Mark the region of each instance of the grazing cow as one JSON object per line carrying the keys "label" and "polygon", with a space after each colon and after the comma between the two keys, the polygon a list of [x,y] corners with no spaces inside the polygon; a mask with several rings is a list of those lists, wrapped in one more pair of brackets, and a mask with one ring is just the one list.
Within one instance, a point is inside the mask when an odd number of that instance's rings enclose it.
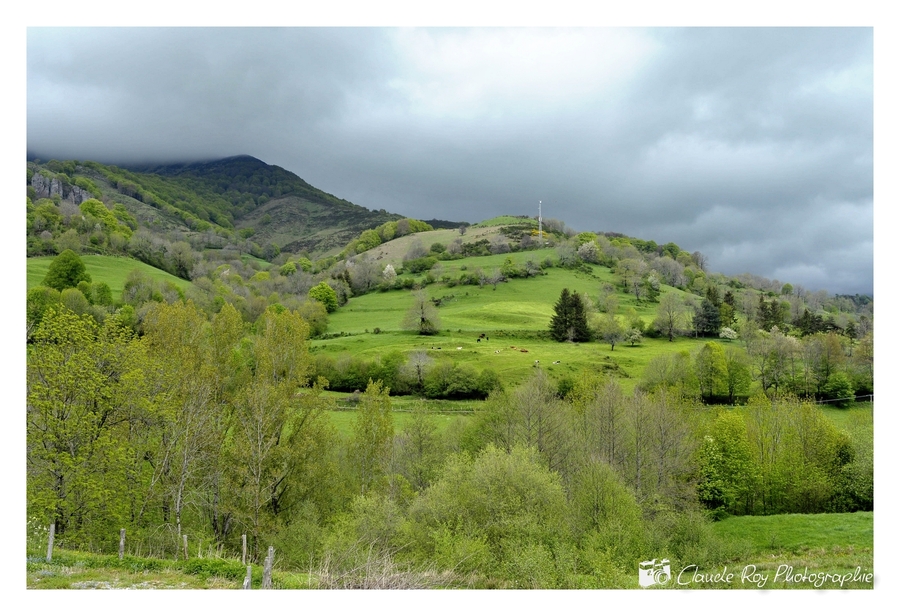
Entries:
{"label": "grazing cow", "polygon": [[460,346],[456,348],[458,349],[456,350],[461,350],[464,348]]}
{"label": "grazing cow", "polygon": [[524,353],[528,353],[528,350],[526,349],[520,349],[520,352]]}

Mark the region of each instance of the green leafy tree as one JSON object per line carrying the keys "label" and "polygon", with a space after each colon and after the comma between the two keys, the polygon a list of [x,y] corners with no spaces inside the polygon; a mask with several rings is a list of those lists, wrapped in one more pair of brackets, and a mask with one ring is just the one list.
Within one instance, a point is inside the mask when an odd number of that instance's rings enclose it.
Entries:
{"label": "green leafy tree", "polygon": [[854,390],[852,383],[845,373],[841,372],[833,372],[827,379],[822,388],[822,395],[834,405],[840,408],[849,408],[853,402]]}
{"label": "green leafy tree", "polygon": [[60,292],[54,288],[43,286],[37,286],[28,290],[26,298],[26,333],[30,342],[34,332],[40,323],[48,309],[52,306],[58,306],[60,302]]}
{"label": "green leafy tree", "polygon": [[108,284],[104,282],[96,282],[91,285],[89,298],[92,304],[102,306],[112,306],[113,302],[112,291]]}
{"label": "green leafy tree", "polygon": [[725,349],[726,376],[725,374],[725,387],[728,398],[729,404],[734,404],[736,396],[748,394],[752,379],[749,359],[743,349],[730,346]]}
{"label": "green leafy tree", "polygon": [[129,475],[129,460],[133,459],[133,438],[139,437],[139,427],[153,424],[151,394],[142,375],[145,361],[139,345],[130,340],[128,333],[112,321],[99,330],[91,317],[77,315],[63,308],[49,307],[35,333],[35,341],[28,358],[26,414],[27,444],[28,512],[39,519],[56,522],[56,532],[71,541],[70,545],[87,545],[98,537],[113,533],[129,518],[129,506],[142,495],[141,485]]}
{"label": "green leafy tree", "polygon": [[699,468],[701,479],[698,489],[698,495],[702,503],[710,509],[725,511],[732,514],[741,514],[752,513],[753,497],[757,482],[760,480],[760,471],[754,460],[745,422],[740,414],[732,411],[721,412],[713,422],[709,433],[705,436],[699,451]]}
{"label": "green leafy tree", "polygon": [[334,312],[338,307],[338,299],[335,290],[324,280],[310,289],[308,296],[312,299],[318,300],[320,302],[325,306],[327,312]]}
{"label": "green leafy tree", "polygon": [[619,321],[615,314],[610,312],[600,317],[597,322],[595,329],[597,337],[610,345],[611,350],[614,350],[615,345],[626,338],[626,330]]}
{"label": "green leafy tree", "polygon": [[593,547],[598,548],[613,556],[615,560],[625,561],[640,557],[638,553],[643,544],[644,530],[641,509],[635,497],[609,463],[595,458],[589,458],[582,463],[574,474],[570,491],[570,508],[575,528],[584,536],[590,537]]}
{"label": "green leafy tree", "polygon": [[82,281],[90,283],[91,279],[82,260],[73,250],[65,250],[56,257],[51,263],[47,273],[41,284],[61,291],[67,288],[72,288],[77,287],[78,283]]}
{"label": "green leafy tree", "polygon": [[198,498],[196,488],[203,484],[219,442],[225,437],[224,429],[218,430],[215,380],[206,361],[208,333],[205,316],[191,301],[185,304],[177,302],[172,304],[160,303],[154,304],[145,317],[143,326],[149,353],[157,358],[169,384],[166,412],[160,426],[161,436],[158,447],[153,453],[153,459],[166,460],[167,464],[155,465],[153,471],[153,485],[164,507],[171,511],[175,519],[175,548],[182,533],[183,515],[187,503]]}
{"label": "green leafy tree", "polygon": [[421,335],[432,335],[438,332],[441,324],[437,307],[428,299],[424,289],[413,292],[413,302],[404,317],[403,322],[403,328],[407,330],[413,331]]}
{"label": "green leafy tree", "polygon": [[385,472],[390,456],[394,431],[389,392],[380,381],[370,381],[365,393],[361,396],[353,428],[353,433],[351,441],[351,452],[362,495],[372,489],[377,481]]}
{"label": "green leafy tree", "polygon": [[680,295],[674,292],[669,292],[661,296],[654,322],[654,326],[667,337],[670,342],[674,340],[675,335],[679,334],[684,331],[688,317],[688,310]]}
{"label": "green leafy tree", "polygon": [[398,436],[395,442],[396,462],[399,472],[408,480],[413,489],[420,491],[428,487],[436,477],[443,454],[443,447],[438,432],[438,428],[433,416],[424,409],[418,408],[412,412],[412,419]]}
{"label": "green leafy tree", "polygon": [[700,386],[701,395],[707,398],[723,395],[726,389],[727,371],[727,365],[725,353],[721,344],[714,342],[707,342],[701,349],[697,355],[695,362],[695,370]]}
{"label": "green leafy tree", "polygon": [[91,308],[90,302],[80,290],[76,288],[67,288],[62,291],[60,295],[60,300],[63,306],[75,313],[80,315],[89,313]]}
{"label": "green leafy tree", "polygon": [[551,319],[550,326],[551,337],[556,341],[585,342],[591,340],[590,331],[588,326],[585,306],[580,296],[577,292],[570,293],[568,289],[564,287],[554,307],[554,315]]}
{"label": "green leafy tree", "polygon": [[301,428],[303,423],[295,423],[298,389],[306,385],[311,366],[308,344],[309,325],[296,312],[269,308],[263,313],[255,326],[255,334],[241,350],[243,357],[237,385],[229,398],[232,411],[229,432],[232,436],[225,454],[227,497],[237,520],[251,534],[254,557],[259,558],[264,548],[263,538],[276,531],[285,493],[296,478],[296,454],[288,437]]}
{"label": "green leafy tree", "polygon": [[285,276],[291,276],[296,273],[297,267],[295,263],[289,261],[282,265],[279,271],[280,275]]}
{"label": "green leafy tree", "polygon": [[640,330],[635,328],[630,328],[625,333],[625,341],[629,343],[633,348],[636,344],[640,344],[643,338],[643,335]]}
{"label": "green leafy tree", "polygon": [[[493,564],[511,566],[519,555],[543,551],[568,537],[566,496],[558,474],[547,469],[536,450],[516,446],[509,453],[490,444],[474,458],[464,455],[453,455],[447,461],[438,480],[417,497],[410,507],[410,517],[415,523],[409,527],[410,542],[432,558],[446,558],[445,546],[458,555],[465,555],[481,564],[481,571]],[[519,584],[527,586],[532,584],[523,578]],[[435,536],[442,536],[442,541],[435,541]]]}

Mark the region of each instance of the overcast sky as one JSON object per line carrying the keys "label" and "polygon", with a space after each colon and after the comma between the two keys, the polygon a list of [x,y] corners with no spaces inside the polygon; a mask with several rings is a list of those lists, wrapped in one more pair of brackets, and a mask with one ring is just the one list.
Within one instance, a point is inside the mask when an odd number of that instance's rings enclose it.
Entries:
{"label": "overcast sky", "polygon": [[43,157],[90,159],[111,163],[184,161],[247,154],[292,171],[316,187],[363,206],[419,218],[477,221],[500,214],[536,214],[540,199],[545,217],[561,219],[576,230],[613,231],[705,253],[711,270],[732,274],[747,272],[833,293],[873,293],[873,35],[869,28],[577,29],[385,29],[369,28],[203,29],[29,28],[27,32],[27,137],[29,153]]}

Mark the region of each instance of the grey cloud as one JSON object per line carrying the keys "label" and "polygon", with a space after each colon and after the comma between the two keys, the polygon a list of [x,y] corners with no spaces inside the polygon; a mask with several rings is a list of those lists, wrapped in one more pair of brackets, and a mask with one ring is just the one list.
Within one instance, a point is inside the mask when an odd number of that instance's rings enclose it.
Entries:
{"label": "grey cloud", "polygon": [[871,29],[778,29],[552,30],[228,29],[150,29],[30,29],[28,33],[28,147],[40,155],[112,161],[181,160],[247,153],[289,169],[320,188],[360,204],[418,217],[477,220],[505,213],[536,213],[537,200],[543,200],[545,213],[578,229],[616,231],[705,252],[714,271],[752,273],[834,292],[872,292],[873,45]]}

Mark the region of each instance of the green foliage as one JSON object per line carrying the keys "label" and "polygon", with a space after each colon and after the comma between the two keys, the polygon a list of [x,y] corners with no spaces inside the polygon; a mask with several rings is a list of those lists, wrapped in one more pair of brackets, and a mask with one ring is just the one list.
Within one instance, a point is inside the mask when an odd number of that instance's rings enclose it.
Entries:
{"label": "green foliage", "polygon": [[41,322],[48,309],[52,306],[58,306],[60,302],[60,292],[54,288],[42,286],[37,286],[28,290],[26,298],[26,319],[27,331],[30,341],[34,331]]}
{"label": "green foliage", "polygon": [[695,370],[699,383],[701,395],[708,399],[726,395],[728,369],[725,352],[721,344],[714,342],[707,342],[701,349],[697,355],[695,363]]}
{"label": "green foliage", "polygon": [[753,514],[767,514],[789,512],[811,513],[819,511],[842,510],[846,501],[853,500],[852,488],[845,480],[854,456],[852,443],[847,434],[840,432],[818,407],[791,399],[770,401],[761,396],[751,400],[747,412],[747,429],[755,461],[762,475],[753,496]]}
{"label": "green foliage", "polygon": [[391,412],[391,403],[388,395],[389,391],[383,387],[382,382],[370,382],[360,400],[353,429],[352,448],[356,473],[363,494],[370,490],[377,478],[385,469],[391,452],[393,433],[393,424]]}
{"label": "green foliage", "polygon": [[326,282],[323,281],[311,288],[308,294],[309,298],[321,302],[325,307],[327,312],[334,312],[338,307],[338,300],[337,295],[333,288]]}
{"label": "green foliage", "polygon": [[698,487],[698,495],[701,502],[711,510],[737,514],[752,512],[753,495],[761,476],[759,468],[754,460],[745,423],[740,414],[730,411],[724,411],[719,414],[710,427],[710,433],[705,436],[699,452],[699,466],[702,479]]}
{"label": "green foliage", "polygon": [[41,285],[56,289],[60,291],[69,288],[77,287],[78,283],[82,281],[91,282],[91,276],[87,272],[84,264],[78,255],[74,252],[70,250],[65,250],[53,260]]}
{"label": "green foliage", "polygon": [[28,367],[27,434],[29,449],[28,478],[28,513],[44,520],[54,520],[59,534],[68,532],[73,541],[86,541],[95,536],[112,536],[128,516],[128,494],[134,494],[129,478],[132,439],[128,438],[132,422],[140,417],[149,393],[143,387],[141,350],[129,341],[127,335],[115,324],[98,330],[92,318],[50,307],[36,330]]}
{"label": "green foliage", "polygon": [[838,408],[848,408],[853,401],[854,392],[854,388],[852,383],[845,373],[841,372],[833,372],[827,379],[821,391],[825,399]]}
{"label": "green foliage", "polygon": [[428,270],[437,263],[437,259],[435,257],[427,256],[407,261],[404,261],[404,271],[411,273],[420,273]]}
{"label": "green foliage", "polygon": [[619,561],[631,558],[640,558],[639,551],[642,546],[644,533],[641,509],[635,497],[609,464],[600,460],[588,460],[575,472],[570,490],[570,500],[574,525],[580,534],[591,534],[594,549],[601,548]]}
{"label": "green foliage", "polygon": [[63,289],[60,295],[60,302],[65,308],[78,315],[89,314],[91,305],[81,290],[74,288]]}
{"label": "green foliage", "polygon": [[295,274],[297,270],[297,267],[295,263],[290,261],[283,264],[279,270],[279,274],[283,276],[291,276]]}
{"label": "green foliage", "polygon": [[500,562],[512,559],[522,545],[553,545],[554,541],[566,536],[565,512],[566,498],[558,475],[549,471],[541,464],[535,451],[517,447],[507,453],[490,445],[474,459],[464,455],[451,456],[437,481],[416,499],[410,507],[410,516],[417,524],[411,531],[417,548],[430,555],[435,553],[435,537],[448,531],[454,539],[465,538],[470,542],[474,541],[466,551],[481,552],[477,546],[482,542],[488,546],[495,559]]}
{"label": "green foliage", "polygon": [[[614,350],[616,344],[626,338],[626,330],[619,321],[615,314],[611,312],[600,316],[596,319],[594,329],[595,333],[595,337],[610,345],[610,350]],[[640,335],[639,331],[635,342],[640,342]]]}
{"label": "green foliage", "polygon": [[721,326],[721,316],[719,306],[712,302],[708,298],[704,298],[701,303],[694,316],[693,321],[694,328],[698,335],[706,337],[711,336],[718,336]]}
{"label": "green foliage", "polygon": [[[788,511],[846,511],[873,506],[871,414],[818,409],[776,396],[788,390],[820,397],[872,383],[871,322],[860,319],[852,343],[837,332],[795,340],[776,331],[747,344],[750,355],[736,342],[640,340],[656,271],[645,271],[619,300],[635,346],[557,345],[546,332],[554,297],[589,280],[603,288],[617,279],[581,252],[582,266],[531,281],[555,249],[541,249],[523,267],[509,254],[491,255],[489,238],[451,247],[454,255],[431,277],[408,275],[392,289],[427,285],[408,331],[397,331],[410,296],[389,290],[363,297],[364,287],[333,257],[316,261],[315,271],[343,308],[330,315],[322,301],[296,297],[311,285],[313,265],[307,257],[289,257],[279,269],[223,247],[227,241],[271,259],[283,240],[255,236],[264,249],[219,230],[190,236],[190,244],[140,229],[126,247],[196,281],[182,292],[140,273],[117,280],[94,267],[103,257],[83,257],[95,281],[80,280],[62,292],[38,284],[37,260],[29,260],[28,327],[28,514],[57,522],[59,543],[114,552],[119,527],[129,527],[129,540],[173,554],[181,534],[234,554],[244,533],[251,537],[251,559],[258,561],[271,544],[285,567],[321,567],[320,585],[334,584],[325,573],[341,571],[350,584],[370,584],[378,567],[395,576],[434,565],[451,577],[431,585],[522,587],[634,586],[634,563],[655,552],[708,565],[735,561],[732,543],[718,540],[699,505],[718,515]],[[264,235],[278,229],[252,211],[269,199],[272,220],[281,220],[276,200],[292,187],[271,182],[275,175],[231,179],[223,172],[216,187],[187,171],[174,184],[109,167],[119,189],[132,193],[110,210],[98,201],[83,207],[84,220],[53,200],[27,201],[29,249],[125,250],[120,232],[159,212],[160,226],[252,224]],[[421,412],[395,414],[388,393],[456,399],[457,421]],[[376,230],[353,229],[357,250],[421,229],[413,221],[382,221]],[[755,375],[772,397],[717,416],[687,400],[742,401]],[[192,558],[182,566],[201,579],[242,579],[244,569]],[[622,254],[664,255],[694,263],[678,246],[622,239]],[[715,307],[718,277],[691,270],[685,277]],[[220,211],[190,197],[192,181],[222,202]],[[676,329],[652,328],[647,337],[684,332],[691,324],[683,304]],[[58,164],[60,180],[79,184],[80,165]],[[418,238],[442,257],[450,239],[437,235]],[[716,310],[723,323],[737,302],[727,294]],[[436,280],[459,282],[472,285],[448,294]],[[357,413],[326,410],[362,398]],[[417,335],[424,319],[433,338],[425,346]],[[242,193],[240,183],[264,188],[265,195]],[[285,248],[293,253],[314,249],[307,244]],[[330,389],[367,394],[328,396]],[[620,326],[613,308],[604,318]],[[112,306],[122,289],[125,307]],[[666,345],[673,353],[651,360]],[[233,261],[219,268],[218,254]],[[644,381],[631,391],[645,365]],[[474,400],[494,392],[483,406]],[[315,354],[306,344],[317,335]],[[509,281],[492,290],[492,279]]]}
{"label": "green foliage", "polygon": [[587,324],[586,312],[582,299],[577,293],[572,293],[571,294],[567,288],[563,289],[557,302],[554,307],[554,315],[550,323],[550,333],[552,338],[557,341],[584,342],[590,340],[590,331]]}
{"label": "green foliage", "polygon": [[433,335],[437,333],[441,326],[440,319],[437,308],[427,297],[424,291],[418,291],[413,293],[413,302],[404,317],[403,324],[404,329],[413,331],[420,335]]}

